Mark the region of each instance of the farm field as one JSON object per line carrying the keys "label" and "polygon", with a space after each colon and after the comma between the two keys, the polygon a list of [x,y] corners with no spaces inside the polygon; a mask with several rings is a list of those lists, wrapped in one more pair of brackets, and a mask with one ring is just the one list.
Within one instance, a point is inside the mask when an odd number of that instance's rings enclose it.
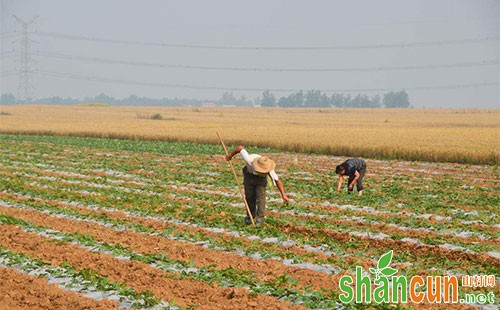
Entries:
{"label": "farm field", "polygon": [[[192,142],[218,144],[217,138],[213,133],[218,129],[229,143],[241,143],[266,147],[275,147],[287,151],[388,159],[396,159],[479,164],[500,164],[500,110],[446,109],[346,109],[330,108],[318,109],[282,108],[154,107],[75,106],[5,105],[0,108],[0,133],[49,134]],[[161,116],[161,120],[147,119],[155,115]]]}
{"label": "farm field", "polygon": [[[470,275],[493,275],[497,278],[494,288],[461,288],[460,295],[494,292],[498,307],[500,292],[500,171],[497,166],[367,159],[366,191],[363,197],[334,192],[337,177],[331,172],[345,157],[293,153],[247,146],[249,151],[267,154],[277,162],[277,171],[292,202],[287,205],[282,203],[276,188],[268,188],[267,217],[263,227],[255,227],[243,225],[244,207],[220,145],[107,139],[59,136],[0,135],[0,302],[8,300],[10,307],[43,308],[49,300],[58,300],[60,306],[76,309],[130,307],[139,308],[206,309],[368,308],[376,304],[340,304],[338,280],[344,275],[353,275],[357,265],[367,269],[377,266],[378,258],[390,250],[394,251],[392,266],[405,276]],[[474,308],[477,304],[442,304],[439,308]],[[430,308],[429,303],[401,305],[413,308]],[[233,160],[239,172],[243,162],[239,156]],[[2,119],[1,131],[7,128]]]}

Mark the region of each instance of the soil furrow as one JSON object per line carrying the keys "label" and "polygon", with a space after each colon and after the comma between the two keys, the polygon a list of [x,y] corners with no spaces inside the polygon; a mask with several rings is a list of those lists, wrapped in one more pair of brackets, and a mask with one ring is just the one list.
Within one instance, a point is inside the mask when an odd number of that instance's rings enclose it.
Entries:
{"label": "soil furrow", "polygon": [[[326,213],[325,216],[330,214],[333,216],[337,213],[343,211],[341,208],[336,207],[333,205],[327,207],[319,205],[310,205],[309,208],[318,210]],[[456,227],[465,227],[469,229],[474,228],[491,231],[500,232],[500,228],[493,227],[488,225],[473,223],[468,225],[463,224]],[[495,245],[496,241],[483,240],[472,237],[456,237],[456,241],[480,243]],[[169,196],[168,199],[180,202],[195,202],[199,204],[210,205],[207,201],[192,199],[185,197],[176,197]],[[362,215],[376,215],[386,219],[390,219],[392,215],[381,212],[379,213],[373,213],[363,210],[356,210],[355,214]],[[407,229],[412,229],[412,233],[414,232],[418,234],[424,234],[428,237],[437,237],[441,236],[452,237],[448,235],[439,234],[432,232],[420,232],[410,227]],[[425,219],[426,222],[438,225],[441,225],[449,220],[439,220],[434,217],[436,216],[431,216]],[[187,190],[182,188],[174,187],[170,189],[177,193],[186,193],[188,194],[192,193],[193,189]],[[412,218],[412,213],[406,214],[401,212],[393,214],[392,216],[398,216],[398,218]],[[375,228],[380,229],[389,229],[393,231],[398,228],[385,226],[384,223],[381,223]],[[341,223],[348,224],[353,224],[358,227],[360,223],[353,221],[342,220]],[[102,184],[87,184],[86,186],[92,189],[103,186]],[[219,194],[221,193],[215,190],[213,194]],[[276,214],[280,214],[279,210],[275,210]],[[299,213],[293,216],[301,216],[301,214]],[[115,187],[116,190],[122,190],[122,189]],[[45,172],[44,170],[40,170],[41,173]],[[161,196],[161,193],[154,193]]]}
{"label": "soil furrow", "polygon": [[134,261],[126,261],[117,259],[105,254],[90,252],[78,246],[67,244],[62,245],[48,240],[35,234],[26,232],[19,228],[12,225],[0,225],[0,243],[10,250],[41,259],[55,266],[68,262],[77,269],[87,268],[98,271],[99,275],[124,283],[139,292],[150,290],[157,297],[183,307],[188,306],[196,306],[202,309],[245,309],[255,307],[266,309],[281,309],[298,307],[286,302],[280,302],[274,298],[263,295],[251,295],[248,290],[241,288],[224,288],[213,286],[200,282],[195,282],[184,279],[169,279],[167,274],[146,264]]}
{"label": "soil furrow", "polygon": [[[459,261],[466,263],[461,267],[465,268],[475,261],[500,264],[500,260],[494,258],[486,254],[474,253],[468,253],[461,251],[445,249],[429,245],[417,245],[397,240],[388,239],[380,240],[357,236],[352,235],[346,232],[337,232],[330,229],[325,229],[307,228],[298,226],[294,226],[293,232],[298,232],[305,236],[310,236],[311,234],[320,233],[335,236],[334,239],[342,241],[347,241],[358,240],[368,245],[372,241],[375,248],[382,248],[406,250],[413,249],[417,247],[421,249],[419,253],[424,253],[429,254],[436,253],[440,256]],[[62,204],[57,202],[43,201],[43,203],[47,203],[64,208],[69,208],[74,209],[83,214],[89,214],[94,213],[117,219],[123,219],[149,227],[161,232],[167,227],[172,227],[170,224],[150,219],[144,219],[135,217],[131,217],[119,211],[91,210],[79,207],[70,206],[66,204]],[[360,258],[360,262],[363,266],[368,267],[373,266],[374,262],[369,259],[364,259]],[[287,223],[276,228],[288,234],[292,226]],[[3,195],[12,196],[9,194],[0,193],[0,197]],[[27,198],[19,197],[15,199],[25,200]],[[352,260],[357,260],[353,256]],[[349,256],[345,259],[350,260]]]}
{"label": "soil furrow", "polygon": [[[491,226],[474,223],[475,224],[466,224],[467,228],[476,227],[484,230],[485,229],[500,232],[500,228],[491,227]],[[337,210],[332,210],[332,208],[335,209],[335,206],[328,206],[326,210],[325,207],[320,206],[316,205],[311,205],[310,208],[322,210],[322,211],[328,211],[328,213],[334,214],[338,212]],[[483,243],[490,244],[492,243],[478,238],[471,238],[459,238],[458,240]],[[425,220],[431,223],[439,224],[438,225],[443,223],[443,221],[437,220],[432,216]],[[180,188],[174,187],[176,188],[171,188],[176,192],[182,192],[191,193],[193,189],[189,190],[185,190]],[[372,215],[372,213],[361,210],[357,210],[356,214],[368,215]],[[397,217],[410,218],[411,214],[397,213]],[[169,197],[170,200],[184,201],[182,197]],[[389,218],[391,215],[382,213],[379,214],[377,213],[378,216],[383,215],[382,218]],[[208,203],[202,200],[196,200],[195,199],[196,203],[201,203],[207,205]],[[50,175],[50,171],[48,172],[44,170],[37,170],[41,173]],[[104,186],[100,184],[93,184],[87,185],[93,188],[96,186]],[[381,227],[383,227],[385,223],[380,223]],[[214,195],[220,192],[214,191]],[[162,193],[155,193],[159,195]],[[437,236],[440,235],[433,233]],[[387,230],[387,227],[383,228]],[[347,224],[351,224],[350,222]],[[297,215],[300,216],[300,214]]]}
{"label": "soil furrow", "polygon": [[312,237],[321,235],[325,235],[341,242],[348,242],[354,240],[358,240],[366,244],[366,248],[397,249],[400,251],[407,251],[416,255],[440,257],[462,262],[465,264],[478,263],[491,265],[497,268],[500,268],[500,259],[495,258],[483,253],[467,253],[467,252],[451,250],[430,245],[418,245],[412,244],[398,240],[388,239],[372,239],[360,236],[354,236],[345,232],[337,232],[330,229],[324,229],[306,228],[289,224],[285,224],[278,228],[287,233],[298,233]]}
{"label": "soil furrow", "polygon": [[[138,216],[132,216],[121,210],[112,210],[102,209],[96,210],[72,205],[65,203],[55,201],[51,201],[35,198],[35,202],[46,204],[64,209],[71,209],[83,214],[96,214],[105,216],[110,219],[123,220],[150,228],[160,233],[167,229],[176,228],[171,232],[172,236],[179,232],[188,232],[194,234],[200,233],[208,237],[218,240],[227,241],[236,240],[246,245],[253,242],[248,237],[242,236],[238,237],[226,232],[215,233],[203,227],[188,226],[189,224],[176,223],[163,221],[159,219],[145,218]],[[317,260],[325,261],[330,258],[341,259],[345,262],[352,263],[361,263],[365,266],[373,266],[374,262],[370,259],[358,258],[347,256],[340,258],[335,256],[331,256],[318,251],[310,251],[295,245],[287,246],[278,246],[266,244],[272,250],[285,254],[290,253],[302,255],[305,262],[313,262]],[[13,198],[17,202],[23,203],[30,198],[8,193],[0,193],[0,198],[5,197]]]}
{"label": "soil furrow", "polygon": [[90,236],[99,241],[115,244],[120,244],[138,253],[151,254],[164,253],[171,259],[196,263],[196,267],[209,266],[216,263],[217,269],[234,268],[239,270],[256,272],[258,280],[265,282],[270,281],[286,273],[290,276],[298,280],[298,287],[310,286],[314,289],[336,289],[340,277],[335,275],[330,276],[307,269],[287,266],[275,260],[262,260],[244,257],[234,253],[212,250],[191,243],[167,239],[163,237],[133,232],[128,230],[120,231],[104,227],[94,223],[78,222],[58,217],[53,217],[38,211],[25,210],[1,207],[0,211],[11,216],[32,222],[36,225],[48,227],[65,232],[73,233],[80,232]]}
{"label": "soil furrow", "polygon": [[[358,216],[376,216],[384,218],[389,220],[395,217],[408,219],[412,218],[419,219],[415,217],[419,214],[411,213],[406,213],[401,211],[397,212],[389,212],[391,211],[383,212],[383,208],[381,212],[376,213],[364,210],[355,210],[354,214]],[[313,205],[309,206],[309,208],[323,212],[327,213],[323,215],[330,215],[334,216],[338,213],[345,211],[343,208],[331,204],[327,206],[317,205]],[[500,233],[500,228],[494,227],[490,225],[475,223],[469,224],[459,223],[459,226],[453,226],[457,228],[462,227],[472,229],[476,228],[484,230],[489,230],[494,231]],[[445,224],[450,221],[446,219],[436,219],[437,213],[425,219],[425,222],[436,225],[441,225]],[[424,219],[420,219],[423,221]]]}
{"label": "soil furrow", "polygon": [[[462,243],[470,243],[488,245],[497,246],[500,244],[495,240],[485,240],[475,237],[455,237],[448,235],[439,234],[435,232],[418,230],[410,228],[406,229],[388,226],[387,224],[363,222],[359,222],[351,220],[336,219],[330,218],[317,218],[316,221],[327,222],[331,224],[342,225],[349,226],[353,228],[364,228],[362,229],[370,228],[369,231],[373,233],[400,234],[410,235],[414,238],[446,238],[447,243],[459,242]],[[285,214],[273,211],[268,211],[268,214],[278,218],[290,217],[296,219],[304,220],[315,223],[311,221],[312,217],[298,214]]]}
{"label": "soil furrow", "polygon": [[115,301],[105,300],[98,301],[81,295],[75,292],[62,289],[57,284],[48,284],[45,278],[34,276],[8,268],[0,267],[0,302],[1,308],[5,310],[10,309],[69,309],[76,310],[80,309],[84,310],[93,309],[116,309],[120,303]]}

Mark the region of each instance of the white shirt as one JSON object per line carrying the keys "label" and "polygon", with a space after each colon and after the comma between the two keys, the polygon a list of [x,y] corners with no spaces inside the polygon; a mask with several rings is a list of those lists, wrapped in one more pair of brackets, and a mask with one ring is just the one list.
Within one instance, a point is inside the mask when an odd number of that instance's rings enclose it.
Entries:
{"label": "white shirt", "polygon": [[[256,172],[253,166],[252,161],[263,156],[256,154],[249,154],[245,149],[241,149],[240,153],[245,162],[249,173],[251,173],[255,175],[261,175],[260,173]],[[278,181],[278,176],[275,171],[274,169],[269,172],[270,177],[273,182],[275,186],[276,185],[276,181]]]}

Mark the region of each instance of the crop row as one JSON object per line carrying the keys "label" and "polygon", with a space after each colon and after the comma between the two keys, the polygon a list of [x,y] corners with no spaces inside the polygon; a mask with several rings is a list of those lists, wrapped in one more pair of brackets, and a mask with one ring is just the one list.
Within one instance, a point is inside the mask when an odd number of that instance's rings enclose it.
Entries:
{"label": "crop row", "polygon": [[[186,144],[48,137],[43,138],[1,135],[0,143],[0,216],[11,231],[13,223],[22,228],[24,237],[33,233],[44,240],[60,242],[63,250],[77,245],[82,250],[124,262],[140,263],[143,269],[173,280],[167,285],[202,283],[208,287],[237,288],[236,293],[214,292],[216,296],[238,294],[250,305],[254,304],[253,295],[314,307],[332,307],[336,302],[338,278],[344,274],[351,274],[355,266],[374,267],[379,256],[394,249],[394,263],[403,275],[496,274],[500,266],[500,224],[498,219],[499,171],[495,167],[382,161],[370,160],[366,183],[367,191],[363,197],[333,193],[335,178],[331,171],[344,158],[283,153],[264,149],[278,162],[278,172],[293,202],[288,205],[281,204],[275,189],[269,187],[266,223],[261,227],[243,226],[244,208],[227,165],[218,147]],[[154,298],[176,304],[174,296],[160,292],[157,287],[150,287]],[[26,247],[9,248],[13,253],[40,256]],[[181,305],[199,304],[200,300],[192,296],[181,301]],[[104,276],[109,272],[101,267],[92,269]],[[138,288],[125,281],[110,277],[129,287]],[[15,246],[5,239],[4,246]]]}
{"label": "crop row", "polygon": [[[0,245],[0,266],[11,268],[22,271],[28,274],[46,278],[49,283],[57,283],[64,289],[76,291],[85,296],[99,300],[105,299],[120,302],[119,307],[147,308],[158,305],[167,309],[177,309],[156,298],[148,291],[139,293],[134,290],[117,281],[113,281],[105,277],[98,276],[96,270],[88,269],[77,270],[67,262],[55,267],[39,259],[31,259],[26,255],[15,253],[6,249]],[[0,220],[3,224],[7,222],[5,216],[1,216]],[[16,220],[9,222],[18,222]]]}
{"label": "crop row", "polygon": [[[162,207],[153,210],[143,205],[140,200],[138,204],[134,201],[121,200],[128,211],[131,205],[134,211],[148,209],[145,215],[169,215],[171,220],[179,217],[192,222],[204,224],[206,226],[235,229],[234,222],[242,222],[237,209],[233,208],[214,206],[202,209],[192,203],[197,202],[190,199],[191,207],[185,203],[178,203],[174,200],[169,200],[167,206],[163,205],[161,197],[144,197],[151,202],[158,202]],[[280,227],[291,221],[302,224],[306,228],[325,229],[342,228],[342,223],[333,221],[332,225],[328,224],[328,220],[312,221],[309,216],[306,220],[299,221],[298,216],[275,214],[275,217],[270,219],[270,225],[266,226],[264,230],[259,231],[262,236],[269,232],[274,233],[274,236],[283,239],[286,235]],[[120,197],[121,193],[112,192],[108,193],[102,192],[109,190],[100,188],[97,193],[100,193],[99,197],[92,197],[96,194],[88,194],[87,198],[88,202],[108,207],[113,207],[115,197]],[[73,195],[74,190],[56,193],[68,200],[73,201],[81,199],[82,192],[80,186],[74,189],[80,191]],[[335,251],[339,253],[347,252],[346,245],[339,247],[339,244],[325,239],[327,245],[330,246],[329,251]],[[473,246],[473,247],[487,251],[495,248],[494,243],[489,245],[486,240],[482,244]],[[45,187],[42,191],[33,193],[34,197],[53,197],[52,192],[47,192]],[[426,241],[434,244],[439,241],[439,236],[431,236],[426,238]],[[380,228],[363,225],[362,229],[371,228],[376,240],[378,238],[376,232]],[[308,244],[315,246],[321,246],[326,243],[318,243],[318,240],[311,240],[316,243],[311,244],[309,239]],[[403,239],[405,231],[397,231],[393,238],[397,237],[398,233],[403,236],[399,239]],[[299,242],[305,240],[304,236],[299,234],[298,239]],[[343,225],[353,234],[352,230],[349,225]],[[15,182],[10,182],[11,189],[16,189],[14,186]],[[217,215],[224,214],[225,218],[221,220]],[[35,188],[32,182],[30,188],[31,192]],[[89,188],[86,188],[83,193],[90,193]],[[352,247],[357,245],[353,242],[347,246]],[[465,241],[463,245],[469,246]],[[18,190],[23,190],[19,186]],[[136,198],[139,195],[135,193]]]}
{"label": "crop row", "polygon": [[[5,215],[0,215],[0,223],[10,223],[18,225],[26,231],[33,231],[38,235],[49,239],[78,245],[92,252],[108,254],[121,260],[131,260],[146,263],[152,267],[166,272],[169,279],[190,279],[205,282],[211,285],[215,283],[223,287],[243,287],[256,294],[264,294],[272,296],[298,304],[302,304],[309,307],[331,307],[335,305],[335,301],[331,296],[322,294],[318,292],[305,289],[298,290],[293,288],[299,281],[286,273],[277,277],[271,281],[263,282],[258,282],[256,273],[238,270],[233,268],[217,269],[210,265],[199,268],[191,261],[183,261],[172,259],[161,253],[138,253],[120,244],[113,244],[97,241],[90,236],[77,233],[62,232],[49,228],[35,225],[20,219]],[[150,301],[144,298],[145,302],[140,303],[136,301],[131,305],[150,305],[159,304],[158,300]]]}

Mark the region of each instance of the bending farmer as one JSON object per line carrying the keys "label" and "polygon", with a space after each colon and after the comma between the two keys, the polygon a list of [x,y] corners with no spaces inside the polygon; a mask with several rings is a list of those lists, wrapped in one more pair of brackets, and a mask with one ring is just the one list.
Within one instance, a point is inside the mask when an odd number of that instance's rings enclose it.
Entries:
{"label": "bending farmer", "polygon": [[347,160],[341,164],[336,167],[336,172],[339,176],[337,188],[337,192],[340,192],[342,187],[343,179],[345,175],[349,176],[348,183],[348,189],[349,193],[353,191],[353,188],[356,183],[358,195],[362,196],[363,189],[362,180],[366,172],[366,163],[363,159],[353,158]]}
{"label": "bending farmer", "polygon": [[[236,154],[240,153],[245,161],[246,165],[243,169],[245,196],[252,216],[255,220],[256,224],[260,225],[264,223],[266,196],[267,176],[270,176],[271,180],[278,188],[284,203],[289,201],[284,191],[282,184],[274,170],[275,166],[275,162],[270,159],[266,156],[262,156],[257,154],[249,154],[241,145],[234,149],[232,153],[226,156],[226,160],[230,161]],[[245,224],[251,224],[250,218],[247,213],[245,220]]]}

